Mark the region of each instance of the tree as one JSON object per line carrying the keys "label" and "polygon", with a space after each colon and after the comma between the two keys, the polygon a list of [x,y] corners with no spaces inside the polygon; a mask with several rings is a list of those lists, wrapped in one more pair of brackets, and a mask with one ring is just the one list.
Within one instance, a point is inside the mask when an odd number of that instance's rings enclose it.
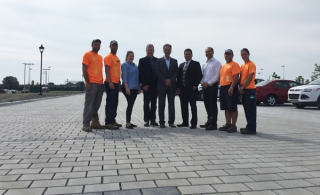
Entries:
{"label": "tree", "polygon": [[55,85],[53,82],[49,82],[48,85],[48,86],[52,86],[51,87]]}
{"label": "tree", "polygon": [[10,76],[8,76],[4,78],[2,82],[6,88],[14,88],[19,87],[19,83],[16,77]]}
{"label": "tree", "polygon": [[315,63],[315,67],[313,72],[312,73],[313,75],[311,77],[311,81],[313,81],[319,78],[320,78],[320,65],[316,64]]}
{"label": "tree", "polygon": [[304,80],[303,76],[299,76],[295,78],[295,81],[299,83],[304,84]]}
{"label": "tree", "polygon": [[32,80],[31,85],[34,86],[34,80]]}
{"label": "tree", "polygon": [[272,76],[274,80],[276,79],[280,79],[280,75],[279,77],[274,71],[272,75]]}
{"label": "tree", "polygon": [[308,79],[306,79],[304,84],[306,85],[310,83],[310,80]]}

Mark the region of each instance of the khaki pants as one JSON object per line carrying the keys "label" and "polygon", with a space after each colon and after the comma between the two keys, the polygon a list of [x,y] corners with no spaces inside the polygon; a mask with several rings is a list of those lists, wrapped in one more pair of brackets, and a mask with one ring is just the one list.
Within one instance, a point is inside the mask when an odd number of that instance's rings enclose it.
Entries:
{"label": "khaki pants", "polygon": [[100,107],[104,90],[104,86],[103,84],[99,84],[91,83],[91,89],[88,91],[86,91],[85,98],[84,108],[83,115],[83,126],[90,126],[90,122],[93,117],[98,117],[98,111]]}

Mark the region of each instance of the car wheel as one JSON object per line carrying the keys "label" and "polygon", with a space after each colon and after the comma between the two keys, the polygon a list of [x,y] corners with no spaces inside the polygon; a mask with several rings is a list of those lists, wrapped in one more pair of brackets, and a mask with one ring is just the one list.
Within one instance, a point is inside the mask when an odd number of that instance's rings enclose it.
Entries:
{"label": "car wheel", "polygon": [[307,105],[302,104],[294,104],[296,108],[303,108]]}
{"label": "car wheel", "polygon": [[317,106],[319,110],[320,108],[320,96],[319,96],[317,102]]}
{"label": "car wheel", "polygon": [[260,105],[261,104],[260,100],[259,102],[256,102],[256,105]]}
{"label": "car wheel", "polygon": [[276,96],[272,95],[268,95],[265,100],[264,103],[269,106],[274,106],[275,105],[277,101]]}
{"label": "car wheel", "polygon": [[201,90],[198,94],[198,99],[199,101],[203,101],[203,92]]}
{"label": "car wheel", "polygon": [[238,98],[238,103],[240,104],[244,103],[242,101],[242,95],[239,95]]}

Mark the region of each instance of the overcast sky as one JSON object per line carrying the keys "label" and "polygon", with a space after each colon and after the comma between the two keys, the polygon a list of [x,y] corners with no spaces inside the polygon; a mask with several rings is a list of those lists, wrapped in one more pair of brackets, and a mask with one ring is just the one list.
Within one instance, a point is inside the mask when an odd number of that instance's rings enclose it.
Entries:
{"label": "overcast sky", "polygon": [[[43,55],[43,68],[51,67],[49,81],[58,84],[63,84],[68,79],[72,81],[82,81],[81,65],[83,54],[91,49],[91,40],[98,38],[102,40],[100,54],[104,57],[110,52],[109,44],[112,39],[117,40],[119,44],[118,56],[123,63],[127,51],[132,49],[135,53],[135,62],[146,55],[145,48],[148,43],[155,44],[155,57],[163,57],[162,47],[165,43],[169,43],[173,46],[171,56],[177,59],[179,64],[184,61],[183,50],[190,47],[193,51],[193,59],[203,64],[206,60],[205,49],[209,46],[214,48],[214,57],[224,64],[224,49],[231,49],[235,52],[234,60],[241,65],[243,61],[240,56],[240,50],[245,47],[251,51],[250,59],[256,64],[258,72],[262,73],[266,80],[274,71],[282,78],[283,72],[281,65],[285,65],[284,72],[285,79],[293,79],[301,74],[306,79],[310,79],[315,63],[320,63],[320,0],[314,0],[231,0],[227,1],[209,0],[160,0],[154,1],[148,0],[118,0],[114,1],[104,0],[56,0],[52,1],[28,0],[0,1],[0,77],[1,81],[6,76],[15,76],[22,85],[24,81],[24,63],[33,63],[31,74],[31,80],[40,81],[40,56],[39,47],[42,43],[45,48]],[[28,71],[25,78],[28,83]]]}

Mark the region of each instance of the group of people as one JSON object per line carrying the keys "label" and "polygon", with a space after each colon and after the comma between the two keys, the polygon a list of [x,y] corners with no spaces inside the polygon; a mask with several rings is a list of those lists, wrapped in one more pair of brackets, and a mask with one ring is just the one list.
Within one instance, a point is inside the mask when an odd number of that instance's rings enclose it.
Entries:
{"label": "group of people", "polygon": [[[108,129],[115,130],[123,126],[116,121],[119,93],[120,89],[127,100],[126,119],[125,128],[132,129],[137,126],[131,122],[131,117],[133,108],[137,95],[143,91],[143,96],[144,126],[160,126],[160,128],[166,128],[165,114],[166,98],[168,102],[168,126],[175,129],[175,95],[178,94],[180,99],[182,118],[182,123],[177,127],[189,127],[189,119],[188,104],[190,104],[191,110],[191,114],[190,129],[196,129],[198,121],[196,99],[199,83],[202,86],[204,103],[207,114],[207,122],[199,127],[209,131],[214,130],[226,131],[230,133],[237,132],[236,122],[238,117],[237,104],[239,94],[242,94],[243,102],[247,123],[246,127],[240,129],[242,134],[256,134],[256,116],[255,85],[254,81],[256,74],[256,66],[249,58],[249,50],[245,48],[241,50],[241,56],[245,63],[240,68],[239,64],[233,61],[233,50],[227,49],[224,55],[227,64],[222,66],[220,62],[213,57],[214,51],[212,47],[205,48],[205,54],[208,60],[201,66],[199,62],[192,60],[192,49],[184,49],[184,55],[185,61],[179,65],[176,59],[171,57],[172,46],[166,43],[163,47],[164,56],[160,58],[154,57],[154,47],[151,43],[146,46],[146,57],[140,59],[138,66],[133,62],[134,58],[134,51],[128,51],[126,55],[125,62],[121,64],[120,60],[117,56],[118,42],[113,39],[110,43],[110,52],[104,59],[98,54],[101,44],[101,40],[96,39],[91,42],[92,50],[84,54],[82,64],[82,68],[86,91],[83,115],[83,131],[89,132],[93,129]],[[226,122],[223,126],[218,128],[217,123],[218,110],[217,101],[218,85],[220,82],[220,108],[225,111],[225,116]],[[101,125],[99,121],[98,111],[101,104],[104,88],[106,91],[105,124]],[[157,99],[158,101],[158,107],[159,125],[156,121]],[[103,62],[104,63],[106,79],[103,82]]]}

